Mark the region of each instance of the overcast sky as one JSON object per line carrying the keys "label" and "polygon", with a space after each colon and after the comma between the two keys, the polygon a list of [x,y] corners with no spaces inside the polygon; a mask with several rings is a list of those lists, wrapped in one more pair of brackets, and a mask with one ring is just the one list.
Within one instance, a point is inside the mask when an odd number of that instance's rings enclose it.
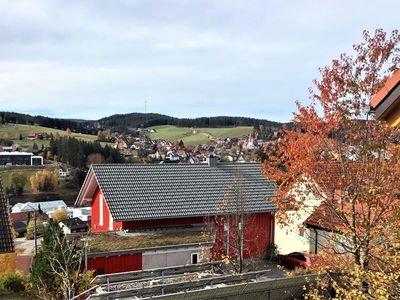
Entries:
{"label": "overcast sky", "polygon": [[327,64],[342,52],[350,52],[352,44],[361,40],[363,29],[373,30],[380,27],[389,32],[399,26],[399,1],[320,1],[255,1],[249,0],[237,1],[129,0],[25,0],[0,1],[0,110],[13,111],[57,117],[95,119],[116,113],[143,112],[146,99],[148,112],[156,112],[181,117],[228,115],[257,117],[278,121],[289,121],[295,108],[294,100],[307,101],[312,79],[319,77],[318,68]]}

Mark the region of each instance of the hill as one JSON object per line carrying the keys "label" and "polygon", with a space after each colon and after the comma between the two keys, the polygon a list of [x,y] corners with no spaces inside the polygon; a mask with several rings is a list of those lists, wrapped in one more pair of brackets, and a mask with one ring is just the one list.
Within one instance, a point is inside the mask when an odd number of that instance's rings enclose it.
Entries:
{"label": "hill", "polygon": [[0,111],[0,124],[11,123],[18,124],[33,125],[37,125],[49,128],[64,130],[69,129],[75,132],[90,134],[96,134],[97,132],[93,125],[93,121],[88,121],[65,119],[52,118],[38,115],[39,116],[35,116],[13,112],[8,112]]}
{"label": "hill", "polygon": [[[10,123],[8,124],[0,125],[0,139],[7,135],[9,139],[20,145],[25,150],[33,146],[34,142],[40,147],[49,145],[49,140],[26,140],[25,138],[21,140],[19,139],[21,134],[24,138],[30,133],[44,133],[53,134],[53,135],[57,133],[61,136],[67,135],[67,131],[63,130],[51,128],[36,125],[14,124]],[[93,135],[71,132],[71,137],[74,137],[80,140],[88,141],[92,142],[97,140],[97,136]]]}
{"label": "hill", "polygon": [[203,117],[190,119],[188,118],[177,118],[166,115],[154,113],[138,113],[118,114],[96,120],[64,119],[52,118],[41,116],[34,116],[12,112],[0,112],[0,124],[16,124],[36,126],[40,126],[64,131],[69,128],[72,132],[92,135],[96,135],[99,130],[107,130],[116,131],[122,133],[131,133],[140,127],[151,127],[165,125],[172,125],[181,128],[185,132],[190,128],[199,128],[256,127],[263,125],[268,128],[278,128],[283,124],[281,123],[267,120],[244,117],[219,116],[215,117]]}
{"label": "hill", "polygon": [[182,140],[185,145],[189,145],[206,144],[210,139],[217,138],[223,138],[230,137],[232,138],[247,135],[252,131],[253,127],[249,126],[230,127],[222,128],[199,128],[179,127],[171,125],[164,125],[160,126],[156,126],[150,127],[156,131],[150,134],[150,139],[161,139],[173,141],[175,140],[177,141]]}
{"label": "hill", "polygon": [[219,116],[215,117],[203,117],[190,119],[188,118],[177,118],[165,115],[150,113],[146,114],[140,113],[131,113],[127,114],[119,114],[100,119],[97,121],[100,127],[117,129],[115,131],[124,131],[120,129],[130,130],[128,128],[149,127],[164,125],[173,125],[179,127],[213,128],[225,127],[252,126],[262,125],[276,128],[280,127],[282,123],[261,119],[242,117]]}

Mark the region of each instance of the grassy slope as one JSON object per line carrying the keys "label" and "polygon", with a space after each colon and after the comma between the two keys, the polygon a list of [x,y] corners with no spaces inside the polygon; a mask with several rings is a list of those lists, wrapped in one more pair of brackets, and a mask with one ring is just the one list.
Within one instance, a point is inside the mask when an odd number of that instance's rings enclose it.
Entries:
{"label": "grassy slope", "polygon": [[150,134],[150,138],[154,139],[177,140],[182,139],[185,144],[191,145],[207,143],[210,137],[211,138],[239,137],[244,135],[248,135],[251,131],[253,127],[247,126],[238,127],[218,128],[196,128],[196,134],[193,134],[193,129],[186,127],[178,127],[170,125],[165,125],[161,126],[157,126],[153,127],[157,132]]}
{"label": "grassy slope", "polygon": [[[50,142],[46,140],[39,140],[33,141],[25,140],[19,140],[19,135],[21,134],[25,137],[30,133],[40,132],[53,133],[53,135],[58,132],[61,136],[66,135],[66,131],[50,128],[39,126],[33,125],[11,124],[5,125],[0,125],[0,138],[2,138],[5,133],[9,133],[11,135],[11,139],[16,143],[20,144],[23,149],[27,149],[35,143],[39,146],[39,149],[42,145],[47,146]],[[93,142],[93,141],[97,140],[97,136],[77,133],[72,132],[71,136],[81,140]],[[102,143],[103,147],[106,143]]]}

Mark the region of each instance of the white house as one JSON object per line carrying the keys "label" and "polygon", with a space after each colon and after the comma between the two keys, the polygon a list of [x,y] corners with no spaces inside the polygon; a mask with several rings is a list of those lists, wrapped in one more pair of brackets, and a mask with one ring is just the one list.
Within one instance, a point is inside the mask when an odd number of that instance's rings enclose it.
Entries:
{"label": "white house", "polygon": [[69,218],[71,219],[64,220],[59,222],[59,225],[62,230],[63,230],[64,234],[69,234],[77,232],[85,232],[88,230],[88,226],[87,223],[78,218]]}
{"label": "white house", "polygon": [[278,252],[283,254],[287,254],[291,252],[308,252],[310,248],[310,238],[311,232],[310,228],[305,227],[304,223],[307,219],[315,210],[322,203],[322,199],[317,199],[312,193],[308,193],[305,189],[304,192],[307,196],[306,205],[302,210],[297,212],[293,211],[287,211],[286,213],[289,221],[287,225],[282,226],[276,219],[275,222],[275,243],[278,248]]}
{"label": "white house", "polygon": [[62,178],[68,177],[70,175],[70,171],[67,169],[63,169],[61,166],[59,169],[59,176]]}
{"label": "white house", "polygon": [[83,221],[90,221],[91,217],[91,207],[69,207],[67,210],[67,211],[69,218],[78,218]]}
{"label": "white house", "polygon": [[67,206],[63,200],[56,200],[52,201],[32,202],[22,203],[18,203],[12,207],[12,211],[13,213],[18,212],[29,212],[38,211],[40,205],[40,209],[45,213],[51,218],[52,213],[56,210],[62,208],[67,209]]}

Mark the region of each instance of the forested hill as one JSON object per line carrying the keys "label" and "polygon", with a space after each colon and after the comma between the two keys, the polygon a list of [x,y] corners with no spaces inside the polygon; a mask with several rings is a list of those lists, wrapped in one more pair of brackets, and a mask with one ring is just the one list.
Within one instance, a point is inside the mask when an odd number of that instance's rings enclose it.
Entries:
{"label": "forested hill", "polygon": [[264,125],[268,127],[279,127],[283,124],[267,120],[243,117],[218,116],[216,117],[203,117],[190,119],[188,118],[177,118],[165,115],[150,113],[146,114],[142,113],[130,113],[128,114],[120,114],[114,115],[98,120],[101,126],[106,128],[129,127],[135,128],[140,127],[148,127],[162,125],[174,125],[180,127],[191,127],[212,128],[221,127],[244,126]]}
{"label": "forested hill", "polygon": [[53,118],[37,115],[39,116],[34,116],[26,114],[12,112],[8,112],[0,111],[0,124],[10,123],[32,125],[39,125],[45,127],[64,130],[69,129],[73,131],[88,134],[96,134],[97,132],[92,125],[93,121],[83,121],[64,119]]}
{"label": "forested hill", "polygon": [[35,124],[46,127],[64,130],[68,128],[75,132],[90,134],[97,134],[98,129],[105,130],[111,130],[121,132],[127,132],[135,128],[142,127],[148,127],[160,125],[174,125],[180,127],[190,127],[213,128],[222,127],[245,126],[255,126],[262,125],[275,128],[279,127],[283,124],[267,120],[243,117],[233,117],[227,116],[207,117],[195,118],[191,119],[187,118],[177,118],[165,115],[153,113],[143,114],[145,113],[138,113],[118,114],[96,120],[78,120],[53,118],[42,116],[35,116],[12,112],[0,112],[0,124],[11,123],[24,124],[31,125]]}

